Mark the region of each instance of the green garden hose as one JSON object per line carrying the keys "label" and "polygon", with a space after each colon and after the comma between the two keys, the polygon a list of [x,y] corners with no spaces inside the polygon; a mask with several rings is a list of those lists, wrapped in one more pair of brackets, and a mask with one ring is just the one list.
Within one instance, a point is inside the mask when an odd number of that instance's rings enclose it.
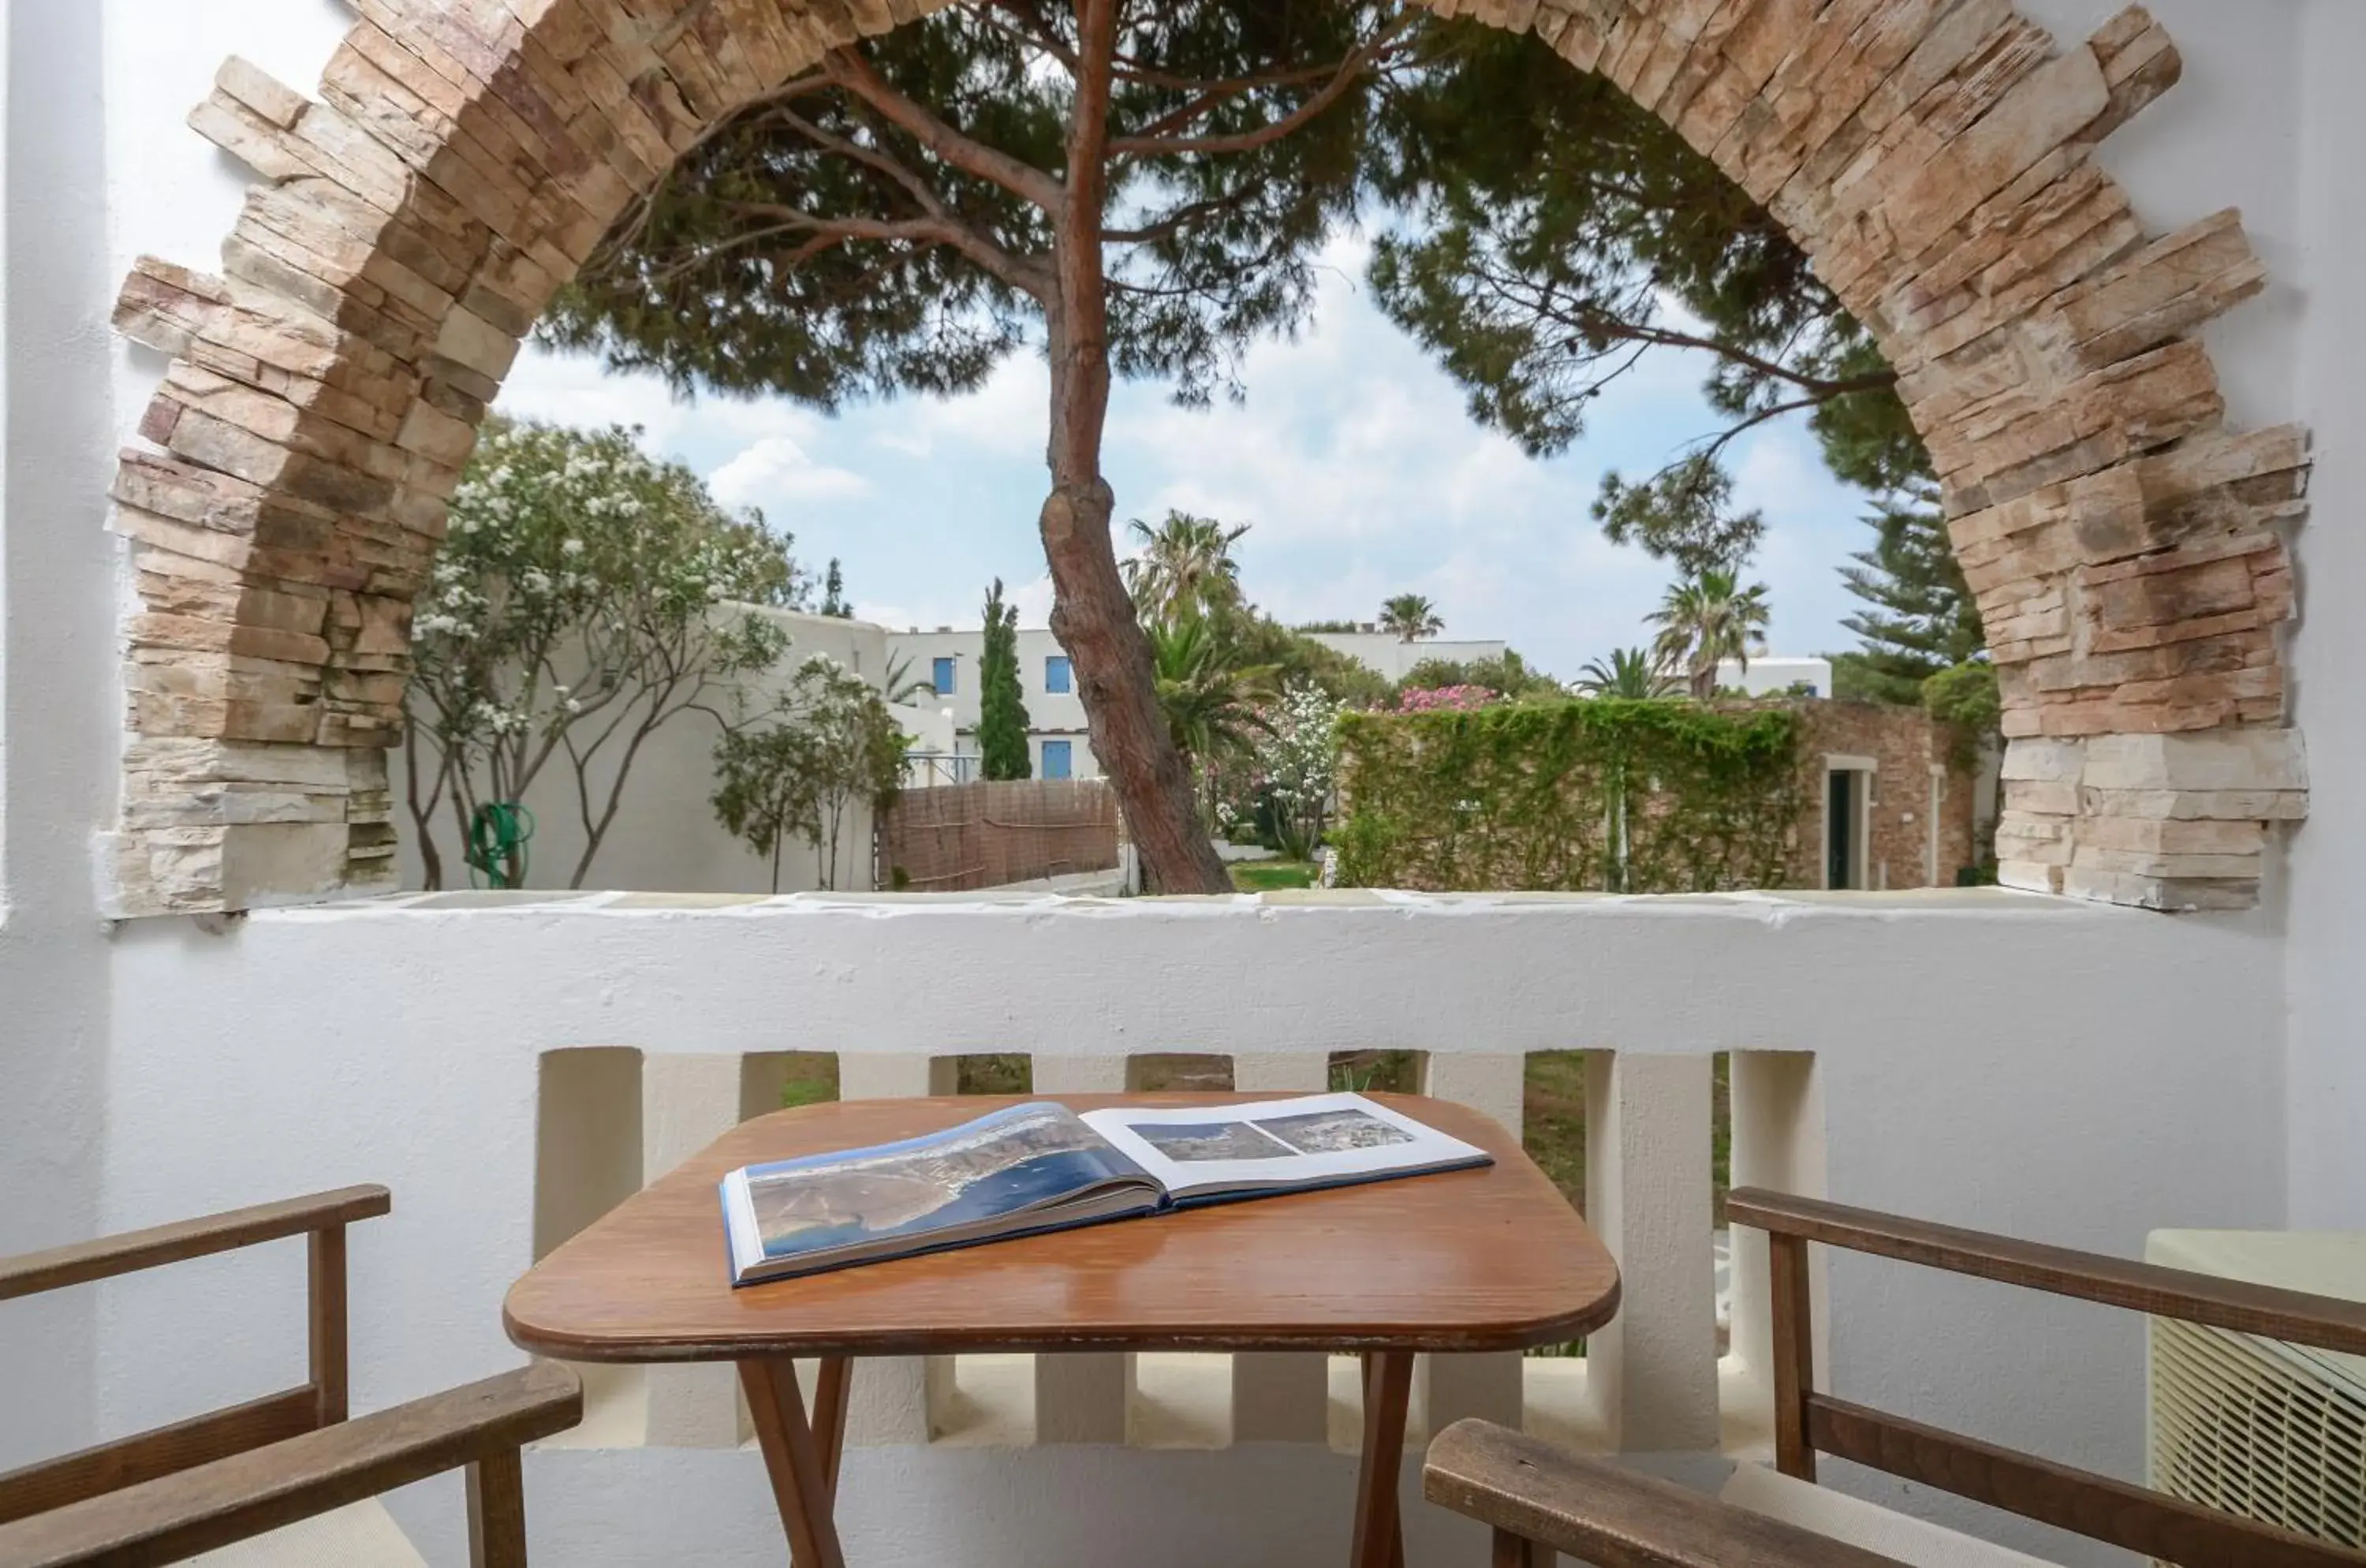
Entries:
{"label": "green garden hose", "polygon": [[[520,802],[491,802],[478,806],[469,821],[467,859],[470,868],[472,886],[503,889],[523,886],[530,863],[527,847],[535,833],[535,818]],[[510,868],[513,858],[515,867],[514,881]]]}

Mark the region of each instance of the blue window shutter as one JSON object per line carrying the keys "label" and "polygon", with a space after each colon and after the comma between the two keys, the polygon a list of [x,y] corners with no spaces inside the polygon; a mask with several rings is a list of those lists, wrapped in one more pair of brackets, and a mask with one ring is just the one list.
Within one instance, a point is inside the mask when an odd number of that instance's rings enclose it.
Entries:
{"label": "blue window shutter", "polygon": [[932,685],[939,696],[950,696],[955,694],[956,678],[955,673],[956,660],[951,657],[938,657],[933,660]]}
{"label": "blue window shutter", "polygon": [[1072,778],[1072,741],[1063,740],[1044,740],[1042,750],[1042,776],[1046,780],[1065,780]]}
{"label": "blue window shutter", "polygon": [[1073,673],[1071,660],[1066,656],[1049,656],[1045,662],[1044,689],[1048,694],[1067,694],[1073,691]]}

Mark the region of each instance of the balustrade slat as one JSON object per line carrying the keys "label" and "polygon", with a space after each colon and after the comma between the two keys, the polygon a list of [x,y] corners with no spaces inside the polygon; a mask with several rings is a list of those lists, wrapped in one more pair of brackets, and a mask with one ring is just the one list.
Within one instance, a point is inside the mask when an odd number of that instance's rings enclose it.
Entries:
{"label": "balustrade slat", "polygon": [[[926,1444],[941,1427],[956,1392],[955,1359],[949,1356],[860,1359],[854,1365],[848,1411],[847,1442],[859,1448]],[[914,1054],[839,1053],[839,1098],[849,1100],[942,1096],[958,1091],[957,1058]]]}
{"label": "balustrade slat", "polygon": [[1621,1310],[1612,1324],[1588,1338],[1587,1376],[1589,1397],[1616,1447],[1627,1451],[1714,1451],[1719,1440],[1711,1235],[1710,1122],[1713,1064],[1707,1055],[1662,1056],[1589,1050],[1587,1060],[1587,1198],[1590,1221],[1620,1264]]}
{"label": "balustrade slat", "polygon": [[[1234,1442],[1324,1442],[1328,1425],[1328,1357],[1319,1353],[1255,1353],[1232,1356],[1232,1434]],[[1232,1058],[1235,1090],[1280,1096],[1323,1092],[1329,1085],[1329,1056],[1324,1052],[1234,1053]]]}
{"label": "balustrade slat", "polygon": [[[642,1061],[642,1167],[645,1182],[662,1177],[699,1154],[746,1117],[746,1064],[741,1054],[651,1054]],[[738,1448],[752,1432],[735,1369],[727,1364],[649,1367],[646,1371],[646,1442],[652,1447],[725,1449]]]}
{"label": "balustrade slat", "polygon": [[[1479,1417],[1518,1429],[1524,1416],[1523,1358],[1516,1354],[1422,1356],[1415,1366],[1415,1398],[1425,1429],[1435,1433],[1465,1417]],[[1527,1058],[1519,1053],[1431,1053],[1423,1057],[1421,1084],[1424,1094],[1476,1108],[1515,1134],[1523,1134]]]}
{"label": "balustrade slat", "polygon": [[[1040,1444],[1124,1442],[1134,1377],[1130,1356],[1124,1354],[1081,1353],[1035,1356],[1036,1441]],[[1032,1083],[1037,1093],[1121,1093],[1127,1089],[1128,1061],[1124,1055],[1055,1055],[1039,1053],[1032,1056]]]}

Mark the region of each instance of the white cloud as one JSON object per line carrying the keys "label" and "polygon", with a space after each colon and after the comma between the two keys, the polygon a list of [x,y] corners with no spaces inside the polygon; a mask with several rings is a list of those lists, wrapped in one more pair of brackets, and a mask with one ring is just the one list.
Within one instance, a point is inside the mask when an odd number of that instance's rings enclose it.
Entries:
{"label": "white cloud", "polygon": [[1751,443],[1741,462],[1733,468],[1736,502],[1743,508],[1762,508],[1773,518],[1797,517],[1817,512],[1833,500],[1836,483],[1816,455],[1808,448],[1800,432],[1779,424]]}
{"label": "white cloud", "polygon": [[1055,595],[1053,580],[1048,572],[1029,582],[1006,587],[1007,601],[1019,611],[1019,625],[1023,628],[1042,628],[1047,626]]}
{"label": "white cloud", "polygon": [[504,413],[580,426],[626,425],[642,427],[652,448],[677,457],[689,434],[746,442],[779,427],[785,404],[706,397],[693,400],[678,398],[660,378],[651,373],[623,374],[608,371],[597,355],[558,354],[529,344],[507,378],[497,406]]}
{"label": "white cloud", "polygon": [[919,397],[901,400],[881,410],[875,419],[881,426],[870,437],[873,446],[909,457],[930,457],[940,446],[1041,455],[1047,441],[1050,388],[1048,368],[1038,354],[1023,349],[1002,361],[976,391],[958,398]]}
{"label": "white cloud", "polygon": [[775,512],[798,504],[847,499],[869,494],[873,482],[860,472],[818,463],[796,439],[784,434],[761,437],[715,470],[708,481],[716,499],[728,507],[754,506]]}
{"label": "white cloud", "polygon": [[[874,602],[858,599],[852,606],[857,618],[897,630],[916,629],[930,631],[948,626],[963,631],[982,627],[985,590],[983,585],[975,599],[958,605],[926,602]],[[1005,584],[1006,602],[1018,609],[1020,629],[1042,629],[1047,626],[1055,594],[1053,581],[1048,572],[1030,581]]]}
{"label": "white cloud", "polygon": [[1734,468],[1736,505],[1765,512],[1768,534],[1754,567],[1769,586],[1774,614],[1771,642],[1783,653],[1814,653],[1845,646],[1853,639],[1838,623],[1861,606],[1847,592],[1836,569],[1868,541],[1862,518],[1867,508],[1865,494],[1835,479],[1824,466],[1814,435],[1800,417],[1793,416],[1754,436]]}

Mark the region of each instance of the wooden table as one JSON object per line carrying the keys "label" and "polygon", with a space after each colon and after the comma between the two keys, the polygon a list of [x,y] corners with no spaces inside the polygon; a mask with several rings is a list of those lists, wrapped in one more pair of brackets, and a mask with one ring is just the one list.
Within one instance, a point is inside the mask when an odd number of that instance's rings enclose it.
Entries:
{"label": "wooden table", "polygon": [[[1352,1562],[1358,1568],[1401,1563],[1397,1489],[1414,1353],[1509,1351],[1576,1338],[1607,1323],[1618,1303],[1618,1274],[1605,1247],[1504,1128],[1462,1105],[1416,1097],[1379,1095],[1397,1110],[1493,1153],[1493,1167],[1115,1223],[736,1290],[727,1285],[716,1181],[740,1165],[882,1143],[941,1129],[1021,1100],[973,1097],[839,1102],[782,1111],[746,1122],[554,1251],[512,1289],[503,1314],[510,1337],[527,1350],[571,1361],[659,1363],[728,1360],[738,1363],[794,1562],[802,1568],[844,1568],[833,1515],[851,1358],[986,1351],[1337,1351],[1363,1356],[1365,1416]],[[1043,1095],[1076,1109],[1213,1105],[1276,1098],[1268,1094]],[[792,1358],[821,1359],[814,1414],[808,1421]]]}

